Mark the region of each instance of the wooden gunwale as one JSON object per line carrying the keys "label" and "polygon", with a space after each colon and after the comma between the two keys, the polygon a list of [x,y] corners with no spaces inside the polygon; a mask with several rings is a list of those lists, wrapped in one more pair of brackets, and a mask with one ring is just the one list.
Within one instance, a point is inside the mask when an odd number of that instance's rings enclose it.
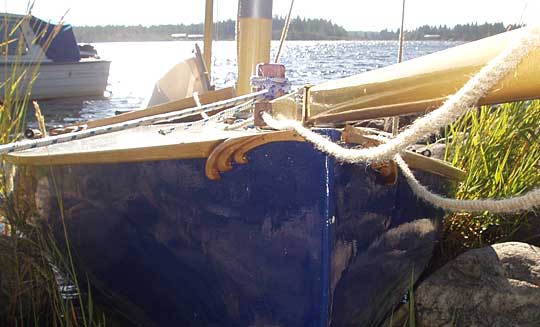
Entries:
{"label": "wooden gunwale", "polygon": [[[80,140],[82,149],[65,150],[58,153],[57,149],[50,152],[41,149],[38,153],[34,150],[28,150],[20,152],[16,152],[4,155],[6,162],[18,165],[65,165],[98,164],[124,163],[150,161],[185,159],[193,159],[208,158],[218,145],[227,140],[231,142],[234,140],[243,141],[244,139],[257,138],[263,135],[273,133],[280,135],[283,132],[277,132],[272,131],[256,133],[228,132],[220,133],[213,138],[211,137],[204,140],[173,143],[158,145],[147,145],[130,148],[114,148],[115,143],[111,148],[107,149],[108,144],[101,147],[98,145],[93,145],[91,150],[83,149],[87,146],[84,142],[92,138]],[[194,139],[198,135],[193,133]],[[44,149],[57,146],[53,145]],[[125,131],[117,133],[127,133]],[[129,133],[124,135],[129,137]]]}
{"label": "wooden gunwale", "polygon": [[91,164],[102,164],[123,163],[166,160],[207,158],[215,147],[221,143],[225,139],[218,139],[214,140],[194,143],[188,143],[158,146],[106,151],[77,152],[66,154],[31,156],[23,156],[13,153],[5,156],[5,161],[18,165],[36,165],[40,166],[47,165],[68,165]]}
{"label": "wooden gunwale", "polygon": [[[188,159],[208,159],[212,162],[207,163],[207,169],[211,169],[215,174],[209,174],[219,176],[219,172],[224,172],[229,170],[230,161],[234,160],[238,163],[243,164],[247,163],[246,154],[256,148],[268,143],[289,141],[306,142],[301,136],[292,131],[261,131],[257,133],[225,132],[209,140],[150,146],[143,146],[134,148],[105,150],[97,148],[91,151],[75,151],[67,153],[52,154],[42,153],[33,153],[33,149],[17,153],[11,153],[4,156],[6,162],[18,165],[49,166],[60,165],[101,164],[129,163],[151,161]],[[440,160],[423,156],[406,150],[402,155],[404,159],[412,169],[424,171],[455,180],[463,180],[465,172],[452,166],[445,162]],[[378,140],[367,135],[361,130],[347,125],[341,137],[345,142],[353,144],[361,144],[365,146],[373,146],[379,144]]]}

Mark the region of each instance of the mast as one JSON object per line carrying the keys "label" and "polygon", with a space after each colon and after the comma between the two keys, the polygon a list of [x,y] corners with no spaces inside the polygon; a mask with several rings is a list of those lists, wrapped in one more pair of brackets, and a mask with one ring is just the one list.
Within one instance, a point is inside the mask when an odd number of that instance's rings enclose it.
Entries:
{"label": "mast", "polygon": [[251,92],[250,81],[251,76],[256,74],[256,65],[263,62],[267,64],[270,60],[270,44],[272,36],[272,10],[273,0],[239,0],[237,32],[238,54],[238,71],[237,94],[242,95]]}
{"label": "mast", "polygon": [[208,80],[211,81],[211,67],[212,48],[213,28],[213,0],[206,0],[205,14],[204,35],[204,46],[203,50],[204,56],[204,60],[206,67],[208,76]]}

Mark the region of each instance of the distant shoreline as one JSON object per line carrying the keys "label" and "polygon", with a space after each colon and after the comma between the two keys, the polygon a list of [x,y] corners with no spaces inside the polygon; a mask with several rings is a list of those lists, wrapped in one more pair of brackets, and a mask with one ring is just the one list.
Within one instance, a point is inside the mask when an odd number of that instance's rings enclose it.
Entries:
{"label": "distant shoreline", "polygon": [[[114,42],[172,41],[179,40],[177,36],[183,36],[189,41],[190,36],[198,36],[202,34],[203,24],[197,24],[181,25],[132,26],[87,26],[73,27],[79,43]],[[304,19],[297,17],[292,20],[287,40],[308,41],[379,41],[398,40],[399,30],[363,31],[347,31],[342,27],[327,20],[321,19]],[[480,25],[473,22],[473,24],[457,25],[453,27],[443,26],[422,26],[410,31],[405,31],[405,39],[411,41],[472,41],[504,32],[508,29],[503,23],[485,23]],[[236,31],[236,22],[231,20],[215,23],[214,31],[214,39],[223,41],[234,40]],[[272,40],[279,40],[284,23],[284,19],[276,16],[273,21]]]}
{"label": "distant shoreline", "polygon": [[[140,43],[149,42],[147,43],[156,42],[202,42],[202,40],[133,40],[127,41],[115,40],[113,41],[89,41],[77,42],[80,44],[110,43]],[[304,40],[287,40],[288,42],[292,41],[297,42],[357,42],[361,41],[370,42],[398,42],[398,40],[379,40],[375,39],[371,40],[351,39],[315,40],[311,40],[308,39]],[[405,40],[406,44],[408,42],[465,42],[467,41],[457,40],[426,39],[424,40]],[[229,39],[227,40],[212,40],[215,42],[233,42],[236,40]],[[277,42],[280,40],[272,40],[272,42]]]}

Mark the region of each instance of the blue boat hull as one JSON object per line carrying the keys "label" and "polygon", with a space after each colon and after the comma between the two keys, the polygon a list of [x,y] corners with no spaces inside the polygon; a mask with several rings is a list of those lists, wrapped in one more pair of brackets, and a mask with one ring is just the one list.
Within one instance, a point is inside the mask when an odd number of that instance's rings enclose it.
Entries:
{"label": "blue boat hull", "polygon": [[[71,245],[77,254],[79,265],[91,274],[104,288],[138,307],[145,322],[140,325],[171,326],[377,326],[405,294],[411,282],[411,273],[416,278],[426,266],[436,242],[442,213],[417,200],[401,177],[392,187],[384,185],[378,172],[367,166],[338,163],[315,150],[310,144],[299,142],[279,142],[262,146],[249,154],[249,164],[236,166],[218,181],[209,181],[205,175],[205,160],[198,159],[116,164],[76,165],[47,167],[19,166],[16,182],[29,196],[17,199],[60,231],[61,206],[68,229]],[[337,132],[330,132],[335,139],[339,136]]]}

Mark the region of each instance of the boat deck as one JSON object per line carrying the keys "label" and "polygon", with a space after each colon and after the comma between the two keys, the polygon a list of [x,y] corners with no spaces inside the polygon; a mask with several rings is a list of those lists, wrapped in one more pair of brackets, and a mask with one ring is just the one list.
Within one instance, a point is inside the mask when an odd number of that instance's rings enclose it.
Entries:
{"label": "boat deck", "polygon": [[217,145],[226,139],[254,136],[262,133],[254,130],[250,131],[225,131],[215,127],[209,127],[187,131],[173,128],[179,126],[175,124],[162,124],[164,125],[144,126],[124,131],[95,136],[79,140],[13,153],[6,156],[8,161],[19,164],[40,165],[79,164],[130,162],[153,160],[183,159],[194,158],[206,158]]}

